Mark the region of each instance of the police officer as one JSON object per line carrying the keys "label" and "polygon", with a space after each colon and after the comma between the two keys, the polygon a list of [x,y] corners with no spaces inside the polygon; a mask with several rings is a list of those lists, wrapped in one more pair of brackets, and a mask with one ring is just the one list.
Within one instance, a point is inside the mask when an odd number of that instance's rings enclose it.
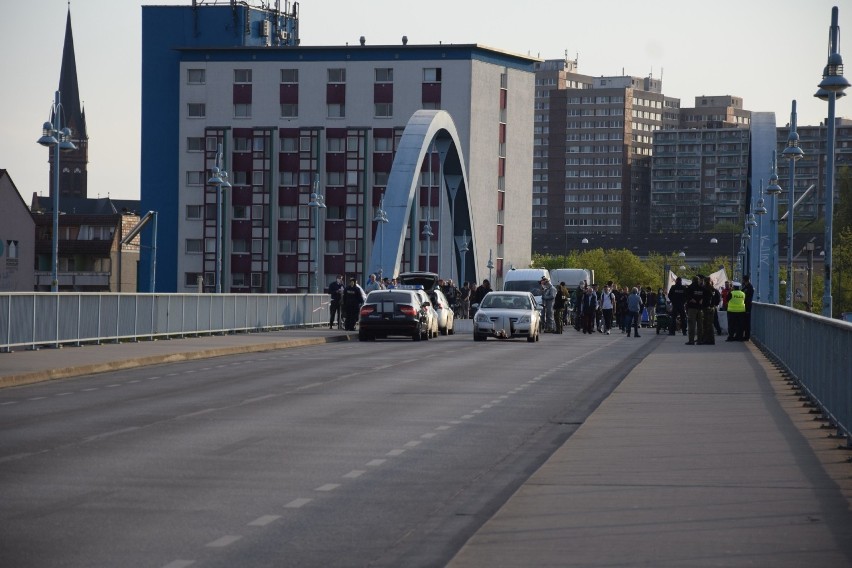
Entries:
{"label": "police officer", "polygon": [[687,318],[685,310],[686,300],[686,292],[687,288],[682,284],[682,279],[678,276],[674,285],[670,287],[668,295],[672,308],[672,315],[670,323],[670,335],[675,335],[677,327],[677,320],[680,319],[681,328],[684,336],[687,336]]}
{"label": "police officer", "polygon": [[349,283],[343,291],[343,305],[345,317],[345,329],[349,331],[354,331],[359,317],[359,312],[366,299],[366,295],[364,291],[354,277],[349,279]]}
{"label": "police officer", "polygon": [[335,318],[336,317],[338,329],[342,329],[342,303],[343,291],[345,287],[344,282],[344,277],[341,273],[328,287],[328,291],[330,298],[330,310],[329,329],[333,329]]}

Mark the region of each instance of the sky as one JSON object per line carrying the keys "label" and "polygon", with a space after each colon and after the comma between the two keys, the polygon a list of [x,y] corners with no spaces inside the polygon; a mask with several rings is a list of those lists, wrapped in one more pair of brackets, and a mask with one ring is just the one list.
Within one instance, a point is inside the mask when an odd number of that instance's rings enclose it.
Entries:
{"label": "sky", "polygon": [[[431,0],[428,4],[411,0],[302,0],[299,4],[301,45],[356,45],[363,34],[368,44],[398,44],[406,34],[410,44],[476,43],[506,51],[548,59],[579,58],[579,72],[590,75],[624,75],[662,77],[664,95],[680,98],[682,107],[693,106],[696,95],[732,95],[742,97],[746,110],[775,113],[778,126],[789,122],[792,100],[797,100],[798,125],[817,125],[827,117],[827,104],[813,97],[827,59],[831,7],[839,6],[840,52],[846,59],[846,70],[852,70],[852,43],[844,44],[843,30],[852,30],[852,6],[833,0],[643,0],[529,0],[525,2],[500,0]],[[70,5],[80,92],[86,114],[89,139],[88,196],[140,199],[141,5],[191,5],[193,0],[71,0]],[[58,86],[68,0],[0,0],[0,169],[6,169],[28,205],[34,193],[47,195],[49,182],[48,150],[36,144]],[[838,100],[836,116],[852,117],[852,95]]]}

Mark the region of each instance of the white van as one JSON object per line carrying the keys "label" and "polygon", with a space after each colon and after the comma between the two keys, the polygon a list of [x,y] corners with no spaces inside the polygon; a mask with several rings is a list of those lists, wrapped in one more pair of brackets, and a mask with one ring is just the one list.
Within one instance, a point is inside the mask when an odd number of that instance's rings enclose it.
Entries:
{"label": "white van", "polygon": [[503,291],[518,291],[531,292],[535,297],[537,302],[541,305],[541,295],[542,291],[541,286],[541,280],[544,276],[550,279],[550,274],[547,269],[539,268],[517,269],[513,268],[504,275],[503,286]]}
{"label": "white van", "polygon": [[585,281],[589,284],[594,283],[594,272],[587,269],[573,268],[560,268],[551,271],[551,283],[558,286],[560,282],[565,282],[568,289],[574,291],[581,282]]}

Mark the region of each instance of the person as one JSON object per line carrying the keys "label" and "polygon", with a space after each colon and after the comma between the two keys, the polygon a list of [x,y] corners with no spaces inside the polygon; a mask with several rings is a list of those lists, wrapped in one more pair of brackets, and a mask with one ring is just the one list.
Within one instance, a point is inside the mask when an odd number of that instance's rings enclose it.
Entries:
{"label": "person", "polygon": [[702,329],[700,335],[700,343],[707,345],[715,344],[714,327],[714,315],[716,311],[713,304],[715,291],[718,298],[718,292],[713,288],[710,277],[705,277],[703,281],[704,299],[702,306],[703,319],[702,324]]}
{"label": "person", "polygon": [[685,345],[695,345],[697,337],[700,343],[700,335],[703,323],[702,311],[703,307],[705,294],[701,275],[695,275],[686,290],[686,302],[688,329],[688,341]]}
{"label": "person", "polygon": [[448,279],[445,283],[444,289],[442,289],[451,309],[454,313],[454,315],[458,313],[459,309],[459,296],[460,292],[452,280]]}
{"label": "person", "polygon": [[626,323],[627,333],[627,337],[631,337],[631,325],[632,325],[635,337],[640,337],[638,332],[640,316],[643,306],[638,288],[634,287],[627,299],[627,319]]}
{"label": "person", "polygon": [[601,309],[603,317],[603,326],[605,334],[609,335],[612,327],[613,318],[616,308],[616,302],[614,293],[612,291],[612,282],[608,281],[603,290],[601,297]]}
{"label": "person", "polygon": [[582,321],[581,314],[582,302],[585,296],[586,281],[582,281],[573,292],[573,305],[575,313],[574,322],[575,330],[580,331],[582,328]]}
{"label": "person", "polygon": [[342,329],[342,301],[344,285],[344,276],[340,273],[334,282],[328,285],[328,291],[330,298],[330,309],[329,329],[333,329],[336,315],[337,325],[337,329]]}
{"label": "person", "polygon": [[349,331],[354,331],[359,317],[359,310],[366,300],[366,293],[357,282],[356,278],[352,277],[343,292],[343,297],[344,319],[345,329]]}
{"label": "person", "polygon": [[381,285],[377,280],[376,274],[370,274],[369,279],[365,286],[364,291],[368,293],[371,291],[381,289]]}
{"label": "person", "polygon": [[616,312],[618,315],[618,321],[620,330],[623,334],[626,332],[627,316],[627,301],[629,294],[627,287],[623,287],[617,298],[616,305]]}
{"label": "person", "polygon": [[554,320],[554,305],[556,294],[556,288],[552,285],[547,277],[542,277],[540,282],[542,291],[542,298],[543,310],[545,319],[544,326],[546,332],[551,332],[555,331]]}
{"label": "person", "polygon": [[722,301],[721,292],[715,287],[713,286],[711,281],[711,288],[712,292],[711,301],[711,306],[713,310],[713,326],[718,336],[722,336],[722,331],[720,323],[719,314],[720,306]]}
{"label": "person", "polygon": [[677,328],[677,321],[680,320],[680,324],[683,336],[687,336],[687,316],[685,311],[686,301],[686,292],[687,288],[683,285],[681,277],[677,277],[674,285],[670,287],[668,295],[672,310],[670,324],[670,335],[675,335]]}
{"label": "person", "polygon": [[725,280],[724,287],[720,293],[721,297],[721,304],[720,311],[726,311],[732,289],[732,285],[731,281]]}
{"label": "person", "polygon": [[469,282],[464,282],[462,287],[459,292],[459,315],[460,319],[468,319],[470,314],[470,301],[472,289]]}
{"label": "person", "polygon": [[645,304],[645,308],[648,314],[648,325],[651,327],[655,327],[656,323],[655,318],[655,308],[657,304],[657,294],[650,285],[647,288],[647,303]]}
{"label": "person", "polygon": [[594,329],[598,305],[597,298],[591,286],[586,286],[581,305],[582,330],[584,334],[586,333],[590,334],[594,333]]}
{"label": "person", "polygon": [[743,341],[744,333],[744,324],[746,308],[746,295],[741,289],[740,282],[734,282],[727,308],[728,322],[728,338],[724,341],[728,342],[737,341]]}
{"label": "person", "polygon": [[743,275],[741,290],[745,295],[745,314],[743,317],[743,341],[750,341],[752,301],[753,301],[754,291],[753,285],[751,284],[749,275]]}
{"label": "person", "polygon": [[476,290],[473,297],[472,304],[479,304],[482,300],[488,293],[492,291],[490,283],[488,279],[484,279],[482,283]]}
{"label": "person", "polygon": [[556,293],[553,306],[554,308],[555,332],[559,334],[563,333],[563,329],[565,322],[565,313],[569,302],[570,292],[563,280],[556,288]]}

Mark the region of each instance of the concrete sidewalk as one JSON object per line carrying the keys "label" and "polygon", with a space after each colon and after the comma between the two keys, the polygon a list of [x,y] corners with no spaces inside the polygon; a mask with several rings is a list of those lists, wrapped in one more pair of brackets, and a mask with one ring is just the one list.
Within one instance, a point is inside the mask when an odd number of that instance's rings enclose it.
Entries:
{"label": "concrete sidewalk", "polygon": [[649,341],[660,341],[659,346],[637,366],[567,442],[516,492],[497,514],[474,535],[450,564],[451,568],[552,566],[557,567],[690,567],[695,566],[852,567],[852,467],[847,460],[851,454],[816,421],[781,376],[752,344],[722,342],[712,346],[685,346],[682,336],[647,336]]}

